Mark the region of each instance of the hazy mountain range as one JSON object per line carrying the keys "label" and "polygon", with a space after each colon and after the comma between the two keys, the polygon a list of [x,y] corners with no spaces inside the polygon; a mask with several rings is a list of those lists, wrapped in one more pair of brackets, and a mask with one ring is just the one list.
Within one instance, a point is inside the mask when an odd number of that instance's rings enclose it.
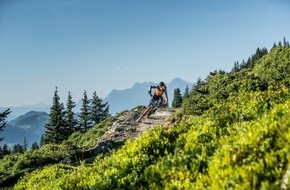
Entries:
{"label": "hazy mountain range", "polygon": [[50,112],[50,105],[39,103],[40,104],[30,105],[21,106],[13,107],[0,107],[0,112],[1,112],[9,108],[12,111],[8,116],[7,120],[10,121],[17,118],[19,116],[31,111],[40,111],[48,113]]}
{"label": "hazy mountain range", "polygon": [[2,144],[7,144],[11,146],[18,143],[23,145],[25,137],[28,142],[28,144],[29,148],[32,144],[32,143],[37,142],[39,145],[40,139],[41,137],[44,132],[44,127],[47,122],[48,122],[49,118],[49,117],[48,113],[44,112],[34,111],[30,111],[25,114],[20,116],[16,119],[9,121],[4,129],[4,131],[0,133],[0,137],[5,137],[4,140],[0,142]]}
{"label": "hazy mountain range", "polygon": [[[6,143],[12,145],[18,143],[23,144],[25,136],[30,146],[35,142],[39,143],[42,135],[44,131],[44,127],[47,122],[49,118],[50,106],[43,104],[38,104],[36,105],[30,106],[12,107],[10,108],[12,112],[6,120],[9,121],[4,130],[4,132],[0,132],[0,137],[5,137],[4,141],[0,142],[2,144]],[[130,88],[123,90],[113,90],[103,101],[108,103],[110,106],[110,113],[114,115],[115,114],[122,111],[131,109],[139,105],[147,105],[150,99],[148,92],[150,85],[158,85],[152,82],[145,82],[141,83],[136,83]],[[191,90],[193,83],[188,82],[183,80],[179,78],[175,78],[175,79],[168,83],[167,84],[168,90],[169,104],[170,106],[173,99],[173,95],[174,89],[179,88],[183,94],[187,85]],[[79,113],[82,102],[78,101],[75,109],[75,113]],[[0,107],[0,112],[5,110],[9,108],[4,107]]]}

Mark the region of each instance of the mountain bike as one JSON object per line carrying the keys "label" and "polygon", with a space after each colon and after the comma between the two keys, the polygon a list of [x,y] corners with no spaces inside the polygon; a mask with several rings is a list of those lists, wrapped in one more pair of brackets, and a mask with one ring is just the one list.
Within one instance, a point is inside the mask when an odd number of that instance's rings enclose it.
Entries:
{"label": "mountain bike", "polygon": [[137,123],[141,121],[141,119],[145,116],[147,116],[148,119],[158,108],[162,106],[162,99],[157,99],[153,101],[142,111],[142,112],[140,116],[136,121]]}

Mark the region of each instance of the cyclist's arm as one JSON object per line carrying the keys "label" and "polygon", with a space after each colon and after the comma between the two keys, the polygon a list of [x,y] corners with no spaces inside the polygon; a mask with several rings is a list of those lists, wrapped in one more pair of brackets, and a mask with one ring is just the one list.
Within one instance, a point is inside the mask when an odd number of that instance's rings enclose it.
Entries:
{"label": "cyclist's arm", "polygon": [[151,97],[152,95],[152,94],[151,90],[155,88],[157,88],[157,86],[155,86],[151,85],[149,88],[148,94],[149,93]]}
{"label": "cyclist's arm", "polygon": [[150,91],[155,88],[157,88],[157,86],[150,85],[152,86],[149,87],[149,91]]}
{"label": "cyclist's arm", "polygon": [[168,97],[167,90],[164,92],[165,96],[165,104],[169,103],[168,102]]}

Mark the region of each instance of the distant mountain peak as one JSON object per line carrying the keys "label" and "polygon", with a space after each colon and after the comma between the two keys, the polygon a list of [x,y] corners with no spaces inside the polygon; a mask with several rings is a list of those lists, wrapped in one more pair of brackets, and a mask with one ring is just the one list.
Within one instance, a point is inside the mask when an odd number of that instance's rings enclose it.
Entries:
{"label": "distant mountain peak", "polygon": [[174,82],[182,82],[191,83],[189,82],[184,80],[178,77],[176,78],[174,78],[171,82],[171,83]]}

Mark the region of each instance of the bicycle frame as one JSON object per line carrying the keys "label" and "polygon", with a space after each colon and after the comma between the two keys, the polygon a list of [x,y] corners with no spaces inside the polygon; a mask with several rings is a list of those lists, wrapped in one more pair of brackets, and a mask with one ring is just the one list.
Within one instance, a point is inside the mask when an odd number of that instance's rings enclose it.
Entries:
{"label": "bicycle frame", "polygon": [[151,102],[150,103],[143,111],[139,118],[135,121],[138,123],[146,114],[148,118],[152,113],[152,109],[153,110],[160,105],[161,105],[162,101],[163,100],[157,99]]}

